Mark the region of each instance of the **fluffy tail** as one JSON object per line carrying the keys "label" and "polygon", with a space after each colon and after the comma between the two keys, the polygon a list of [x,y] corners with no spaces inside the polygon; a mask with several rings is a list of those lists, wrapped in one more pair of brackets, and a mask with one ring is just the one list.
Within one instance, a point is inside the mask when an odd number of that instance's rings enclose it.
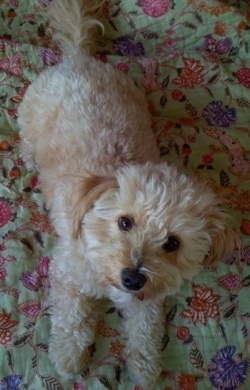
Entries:
{"label": "fluffy tail", "polygon": [[49,7],[48,14],[51,26],[54,31],[53,40],[58,43],[63,53],[63,54],[70,55],[75,52],[83,52],[87,54],[93,54],[95,51],[95,44],[100,31],[103,30],[103,26],[99,19],[101,18],[103,0],[53,0]]}

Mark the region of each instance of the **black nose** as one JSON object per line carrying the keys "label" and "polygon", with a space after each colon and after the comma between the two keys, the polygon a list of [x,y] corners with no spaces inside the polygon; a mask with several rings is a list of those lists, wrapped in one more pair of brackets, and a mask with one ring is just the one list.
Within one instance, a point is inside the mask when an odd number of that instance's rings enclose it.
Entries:
{"label": "black nose", "polygon": [[137,270],[128,268],[127,268],[123,270],[121,274],[121,278],[123,286],[127,288],[129,290],[138,290],[142,288],[146,282],[146,277]]}

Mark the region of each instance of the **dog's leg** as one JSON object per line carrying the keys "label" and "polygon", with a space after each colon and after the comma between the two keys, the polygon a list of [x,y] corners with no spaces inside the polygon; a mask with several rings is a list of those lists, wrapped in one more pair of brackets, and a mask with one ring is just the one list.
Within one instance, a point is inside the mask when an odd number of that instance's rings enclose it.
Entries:
{"label": "dog's leg", "polygon": [[89,346],[93,343],[96,323],[98,318],[97,311],[96,300],[85,296],[81,294],[73,287],[62,285],[53,281],[51,288],[52,313],[51,316],[51,336],[49,348],[49,355],[51,360],[55,365],[56,371],[61,375],[65,377],[69,377],[76,373],[81,372],[86,366],[89,356]]}
{"label": "dog's leg", "polygon": [[124,351],[124,355],[129,375],[133,381],[143,387],[143,389],[149,390],[154,389],[155,382],[159,376],[161,371],[160,354],[164,332],[164,318],[163,303],[146,303],[138,301],[126,308],[124,315],[123,326],[126,343]]}

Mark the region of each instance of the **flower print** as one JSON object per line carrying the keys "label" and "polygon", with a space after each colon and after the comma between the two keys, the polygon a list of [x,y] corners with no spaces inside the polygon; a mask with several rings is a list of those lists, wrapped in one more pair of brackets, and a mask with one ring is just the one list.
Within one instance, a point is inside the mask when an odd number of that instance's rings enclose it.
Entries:
{"label": "flower print", "polygon": [[11,341],[13,336],[11,329],[17,325],[17,322],[12,320],[10,315],[3,311],[3,312],[0,313],[0,344],[5,345]]}
{"label": "flower print", "polygon": [[134,42],[133,38],[132,38],[128,36],[123,36],[125,37],[121,37],[114,40],[114,46],[115,52],[119,55],[124,56],[142,56],[146,53],[145,52],[143,45],[141,42]]}
{"label": "flower print", "polygon": [[25,287],[30,290],[32,291],[36,291],[37,292],[42,285],[41,279],[37,273],[32,273],[28,271],[27,272],[23,272],[21,277],[20,279]]}
{"label": "flower print", "polygon": [[203,111],[202,115],[206,120],[208,124],[208,125],[212,126],[229,127],[230,125],[235,123],[236,119],[236,110],[233,108],[229,108],[226,106],[223,107],[221,101],[213,101],[207,105]]}
{"label": "flower print", "polygon": [[209,378],[212,384],[216,389],[221,390],[236,390],[243,384],[244,384],[247,378],[247,373],[249,366],[247,359],[243,360],[239,355],[235,355],[237,349],[233,346],[226,346],[217,351],[216,355],[212,358],[209,364],[208,368]]}
{"label": "flower print", "polygon": [[249,265],[250,265],[250,246],[246,246],[248,247],[243,248],[242,254],[242,258],[241,261],[246,264]]}
{"label": "flower print", "polygon": [[3,198],[0,198],[0,228],[7,224],[11,219],[12,217],[11,211],[9,206],[10,206],[8,202]]}
{"label": "flower print", "polygon": [[30,184],[32,189],[33,189],[39,186],[40,185],[40,181],[38,177],[36,176],[32,176],[30,180]]}
{"label": "flower print", "polygon": [[204,36],[204,44],[201,46],[197,47],[197,50],[202,50],[202,49],[208,52],[213,52],[220,55],[228,53],[230,45],[230,39],[228,38],[224,38],[220,40],[217,40],[213,38],[211,34]]}
{"label": "flower print", "polygon": [[14,76],[21,77],[23,74],[23,60],[22,56],[18,53],[17,53],[12,56],[13,57],[8,58],[6,57],[1,59],[0,62],[0,71],[8,73]]}
{"label": "flower print", "polygon": [[210,154],[206,154],[202,155],[202,161],[204,165],[211,165],[214,161],[213,156]]}
{"label": "flower print", "polygon": [[238,80],[240,84],[247,88],[250,88],[250,68],[240,68],[235,74],[235,75]]}
{"label": "flower print", "polygon": [[227,25],[221,22],[216,22],[215,25],[214,30],[215,34],[216,34],[220,36],[226,36],[228,31],[228,29]]}
{"label": "flower print", "polygon": [[74,390],[85,390],[85,389],[84,385],[80,382],[75,382],[74,385]]}
{"label": "flower print", "polygon": [[189,328],[185,326],[182,326],[178,328],[176,334],[177,338],[182,341],[186,341],[191,337]]}
{"label": "flower print", "polygon": [[238,274],[233,273],[229,273],[219,278],[217,282],[219,286],[229,291],[232,291],[237,292],[240,290],[241,286],[241,282]]}
{"label": "flower print", "polygon": [[28,301],[18,305],[17,308],[20,313],[32,319],[36,319],[39,317],[41,310],[41,306],[40,302],[34,301]]}
{"label": "flower print", "polygon": [[124,346],[125,345],[122,345],[119,341],[119,340],[114,341],[116,342],[111,342],[110,353],[116,356],[116,357],[120,357],[122,353]]}
{"label": "flower print", "polygon": [[178,389],[181,390],[196,390],[196,383],[195,376],[189,374],[183,373],[181,373],[177,381],[178,385]]}
{"label": "flower print", "polygon": [[0,280],[4,280],[3,281],[6,279],[7,275],[7,270],[5,268],[1,268],[0,271]]}
{"label": "flower print", "polygon": [[48,275],[50,260],[48,257],[42,257],[44,258],[40,258],[37,267],[37,271],[38,275],[42,278],[46,278]]}
{"label": "flower print", "polygon": [[39,55],[39,56],[45,65],[50,66],[52,66],[58,63],[60,59],[60,56],[59,51],[54,50],[50,49],[41,49]]}
{"label": "flower print", "polygon": [[240,228],[241,233],[245,235],[250,236],[250,220],[245,218],[243,218],[242,221]]}
{"label": "flower print", "polygon": [[213,290],[205,286],[198,285],[194,285],[193,288],[195,296],[187,299],[189,305],[189,309],[185,310],[181,313],[182,317],[187,318],[190,322],[192,321],[195,325],[199,322],[206,326],[208,317],[209,318],[217,319],[219,314],[218,304],[216,303],[220,297],[219,295],[213,294]]}
{"label": "flower print", "polygon": [[0,390],[10,390],[8,389],[15,390],[20,390],[22,387],[22,377],[19,375],[10,375],[3,378],[0,383]]}
{"label": "flower print", "polygon": [[147,15],[151,17],[157,18],[162,16],[168,12],[170,8],[170,1],[168,0],[141,0],[141,5],[143,12]]}
{"label": "flower print", "polygon": [[201,84],[204,80],[202,73],[204,69],[205,68],[201,65],[199,60],[196,60],[192,58],[188,58],[184,57],[183,59],[184,65],[180,72],[179,77],[173,80],[173,83],[178,84],[182,87],[189,88],[193,88],[195,84]]}
{"label": "flower print", "polygon": [[124,73],[128,73],[129,69],[128,65],[125,63],[121,63],[123,62],[117,64],[117,68]]}
{"label": "flower print", "polygon": [[185,95],[179,90],[176,89],[172,91],[171,94],[171,95],[173,99],[178,101],[181,102],[185,101],[186,99]]}

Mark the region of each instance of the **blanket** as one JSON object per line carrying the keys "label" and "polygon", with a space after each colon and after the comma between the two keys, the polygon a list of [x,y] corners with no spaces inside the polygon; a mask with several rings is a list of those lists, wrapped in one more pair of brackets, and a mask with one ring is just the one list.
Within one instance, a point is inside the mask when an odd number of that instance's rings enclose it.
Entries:
{"label": "blanket", "polygon": [[[165,320],[166,326],[161,355],[163,369],[155,388],[163,390],[233,390],[250,388],[250,211],[250,164],[250,5],[248,0],[110,0],[105,2],[103,17],[105,29],[98,56],[131,77],[145,95],[152,118],[152,127],[163,159],[175,164],[185,173],[206,182],[220,198],[231,217],[230,222],[236,234],[234,253],[222,259],[212,267],[203,270],[192,282],[186,283],[177,294],[167,300]],[[20,139],[17,124],[18,107],[28,87],[42,70],[57,63],[61,53],[51,44],[51,33],[45,11],[50,0],[0,0],[0,248],[0,390],[40,389],[59,390],[109,389],[142,390],[129,380],[122,355],[123,343],[119,326],[119,313],[110,305],[96,326],[96,341],[91,350],[91,360],[83,373],[67,381],[56,373],[48,357],[48,342],[50,329],[48,296],[49,292],[48,271],[57,237],[44,206],[37,172],[27,170],[19,149]]]}

